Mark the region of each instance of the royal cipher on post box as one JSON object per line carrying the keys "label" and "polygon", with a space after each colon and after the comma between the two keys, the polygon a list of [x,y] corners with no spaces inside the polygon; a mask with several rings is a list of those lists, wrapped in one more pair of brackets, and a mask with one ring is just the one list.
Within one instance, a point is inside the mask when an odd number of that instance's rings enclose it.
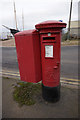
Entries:
{"label": "royal cipher on post box", "polygon": [[66,27],[66,24],[62,22],[56,21],[46,21],[39,24],[36,24],[35,27],[37,29],[33,30],[29,30],[17,33],[16,35],[15,33],[15,38],[17,54],[19,67],[21,80],[23,81],[36,83],[42,80],[42,95],[45,100],[53,102],[59,100],[60,96],[60,65],[61,47],[61,29]]}

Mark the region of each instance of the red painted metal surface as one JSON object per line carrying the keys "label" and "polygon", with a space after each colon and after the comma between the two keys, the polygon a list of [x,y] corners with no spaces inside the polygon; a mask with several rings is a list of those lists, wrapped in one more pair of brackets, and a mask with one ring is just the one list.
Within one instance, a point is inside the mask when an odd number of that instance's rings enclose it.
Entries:
{"label": "red painted metal surface", "polygon": [[53,28],[51,29],[56,28],[65,28],[66,24],[66,23],[61,22],[52,20],[48,21],[45,21],[40,23],[36,25],[35,24],[36,29],[40,30],[46,28],[48,29],[51,28],[49,29]]}
{"label": "red painted metal surface", "polygon": [[28,30],[26,31],[20,32],[16,34],[15,35],[15,39],[16,47],[18,62],[19,67],[20,75],[21,80],[24,81],[29,82],[36,83],[40,81],[41,81],[41,68],[40,53],[40,46],[39,37],[39,33],[35,30]]}
{"label": "red painted metal surface", "polygon": [[66,27],[66,24],[61,22],[55,21],[45,21],[47,22],[43,22],[39,24],[35,25],[36,29],[38,29],[40,34],[41,48],[41,55],[42,71],[42,82],[44,86],[53,87],[55,87],[59,85],[60,83],[60,64],[61,48],[61,29]]}

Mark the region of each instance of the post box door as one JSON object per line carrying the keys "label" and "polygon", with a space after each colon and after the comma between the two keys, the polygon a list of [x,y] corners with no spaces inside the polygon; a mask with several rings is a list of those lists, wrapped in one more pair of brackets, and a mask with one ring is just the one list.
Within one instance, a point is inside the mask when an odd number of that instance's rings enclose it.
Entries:
{"label": "post box door", "polygon": [[56,36],[56,34],[51,36],[46,36],[42,35],[41,38],[41,50],[42,56],[41,54],[42,62],[42,74],[43,84],[46,86],[55,86],[59,84],[60,74],[60,36],[59,32]]}

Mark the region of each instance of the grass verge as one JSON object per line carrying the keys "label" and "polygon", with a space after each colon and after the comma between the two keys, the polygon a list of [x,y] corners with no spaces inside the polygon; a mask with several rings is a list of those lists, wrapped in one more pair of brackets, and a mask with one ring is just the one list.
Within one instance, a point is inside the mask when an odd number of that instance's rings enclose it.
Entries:
{"label": "grass verge", "polygon": [[14,88],[13,96],[14,100],[18,102],[20,106],[25,105],[32,105],[36,103],[35,95],[36,97],[41,91],[41,84],[40,83],[36,84],[31,83],[19,82],[18,82],[16,86]]}

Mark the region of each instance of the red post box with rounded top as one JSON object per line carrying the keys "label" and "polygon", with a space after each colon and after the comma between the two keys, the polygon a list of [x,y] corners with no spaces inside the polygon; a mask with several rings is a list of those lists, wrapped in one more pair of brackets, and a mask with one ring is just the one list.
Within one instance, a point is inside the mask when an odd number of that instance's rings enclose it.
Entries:
{"label": "red post box with rounded top", "polygon": [[66,23],[61,22],[57,21],[46,21],[44,22],[43,22],[39,24],[35,25],[36,28],[39,32],[40,37],[41,49],[41,55],[42,71],[42,94],[44,99],[48,101],[55,101],[59,100],[60,96],[60,64],[61,48],[61,29],[66,27]]}

